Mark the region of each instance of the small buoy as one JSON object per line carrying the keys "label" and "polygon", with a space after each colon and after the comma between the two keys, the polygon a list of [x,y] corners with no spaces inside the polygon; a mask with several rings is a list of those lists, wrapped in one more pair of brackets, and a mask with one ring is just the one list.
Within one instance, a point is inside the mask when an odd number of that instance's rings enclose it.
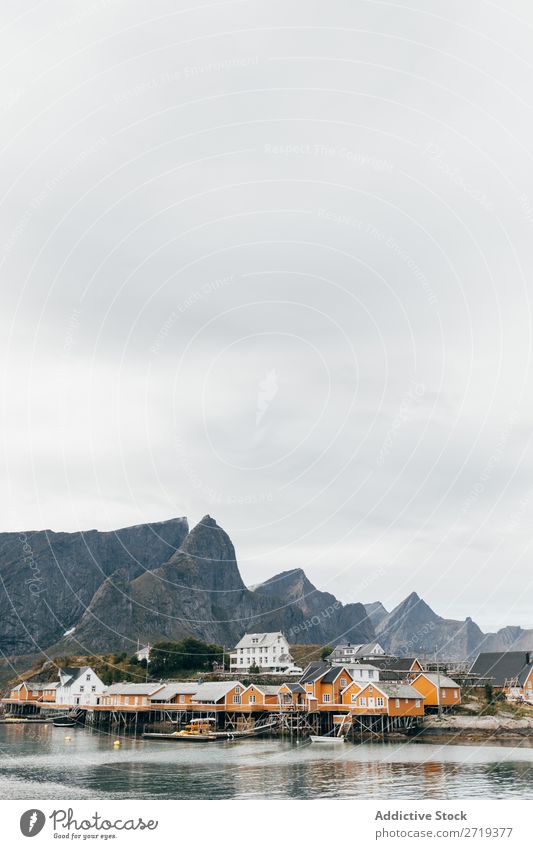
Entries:
{"label": "small buoy", "polygon": [[121,743],[120,740],[115,740],[113,744],[113,747],[117,748],[120,747]]}
{"label": "small buoy", "polygon": [[71,737],[69,736],[65,736],[64,739],[66,741],[71,741]]}

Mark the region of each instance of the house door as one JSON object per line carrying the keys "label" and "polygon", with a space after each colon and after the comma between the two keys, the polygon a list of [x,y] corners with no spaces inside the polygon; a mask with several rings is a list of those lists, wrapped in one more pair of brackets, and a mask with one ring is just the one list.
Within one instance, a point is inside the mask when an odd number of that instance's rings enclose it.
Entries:
{"label": "house door", "polygon": [[75,698],[75,704],[78,705],[80,704],[80,698],[79,696]]}
{"label": "house door", "polygon": [[375,704],[375,700],[373,697],[369,697],[368,700],[368,707],[370,708],[374,708]]}

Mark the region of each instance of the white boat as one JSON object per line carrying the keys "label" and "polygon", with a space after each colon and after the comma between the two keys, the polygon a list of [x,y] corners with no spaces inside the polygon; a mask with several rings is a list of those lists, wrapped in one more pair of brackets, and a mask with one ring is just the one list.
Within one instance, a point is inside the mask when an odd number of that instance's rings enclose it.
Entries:
{"label": "white boat", "polygon": [[320,736],[310,735],[310,740],[314,743],[337,744],[341,744],[345,742],[345,736]]}

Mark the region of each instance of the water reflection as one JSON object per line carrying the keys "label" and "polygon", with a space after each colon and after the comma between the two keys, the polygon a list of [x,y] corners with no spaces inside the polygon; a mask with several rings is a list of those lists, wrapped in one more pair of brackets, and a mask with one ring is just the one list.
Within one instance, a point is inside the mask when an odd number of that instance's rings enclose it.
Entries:
{"label": "water reflection", "polygon": [[347,745],[332,748],[272,740],[256,740],[202,747],[124,739],[119,750],[112,747],[114,736],[75,729],[69,732],[44,726],[0,726],[0,798],[173,798],[182,799],[275,798],[298,799],[327,798],[440,798],[530,798],[533,773],[533,749],[529,747],[506,747],[411,744],[377,744]]}

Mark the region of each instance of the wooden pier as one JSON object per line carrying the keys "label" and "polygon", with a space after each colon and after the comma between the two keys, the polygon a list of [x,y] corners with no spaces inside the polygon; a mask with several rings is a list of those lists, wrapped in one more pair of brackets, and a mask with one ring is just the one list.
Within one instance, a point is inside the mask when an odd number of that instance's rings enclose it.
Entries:
{"label": "wooden pier", "polygon": [[[271,707],[265,711],[265,705],[259,710],[220,709],[218,705],[204,706],[168,706],[98,706],[88,707],[76,706],[76,722],[89,728],[126,735],[140,736],[145,732],[169,732],[182,729],[194,719],[205,719],[211,721],[217,732],[234,732],[253,731],[254,727],[269,724],[271,736],[298,738],[329,733],[341,725],[341,733],[354,738],[385,738],[388,734],[413,733],[420,727],[421,718],[409,716],[389,716],[382,714],[357,714],[346,711],[341,705],[333,706],[327,710],[306,710],[300,706],[294,709]],[[20,704],[12,707],[4,716],[38,717],[44,721],[60,714],[64,716],[68,709],[58,710],[58,706]]]}

